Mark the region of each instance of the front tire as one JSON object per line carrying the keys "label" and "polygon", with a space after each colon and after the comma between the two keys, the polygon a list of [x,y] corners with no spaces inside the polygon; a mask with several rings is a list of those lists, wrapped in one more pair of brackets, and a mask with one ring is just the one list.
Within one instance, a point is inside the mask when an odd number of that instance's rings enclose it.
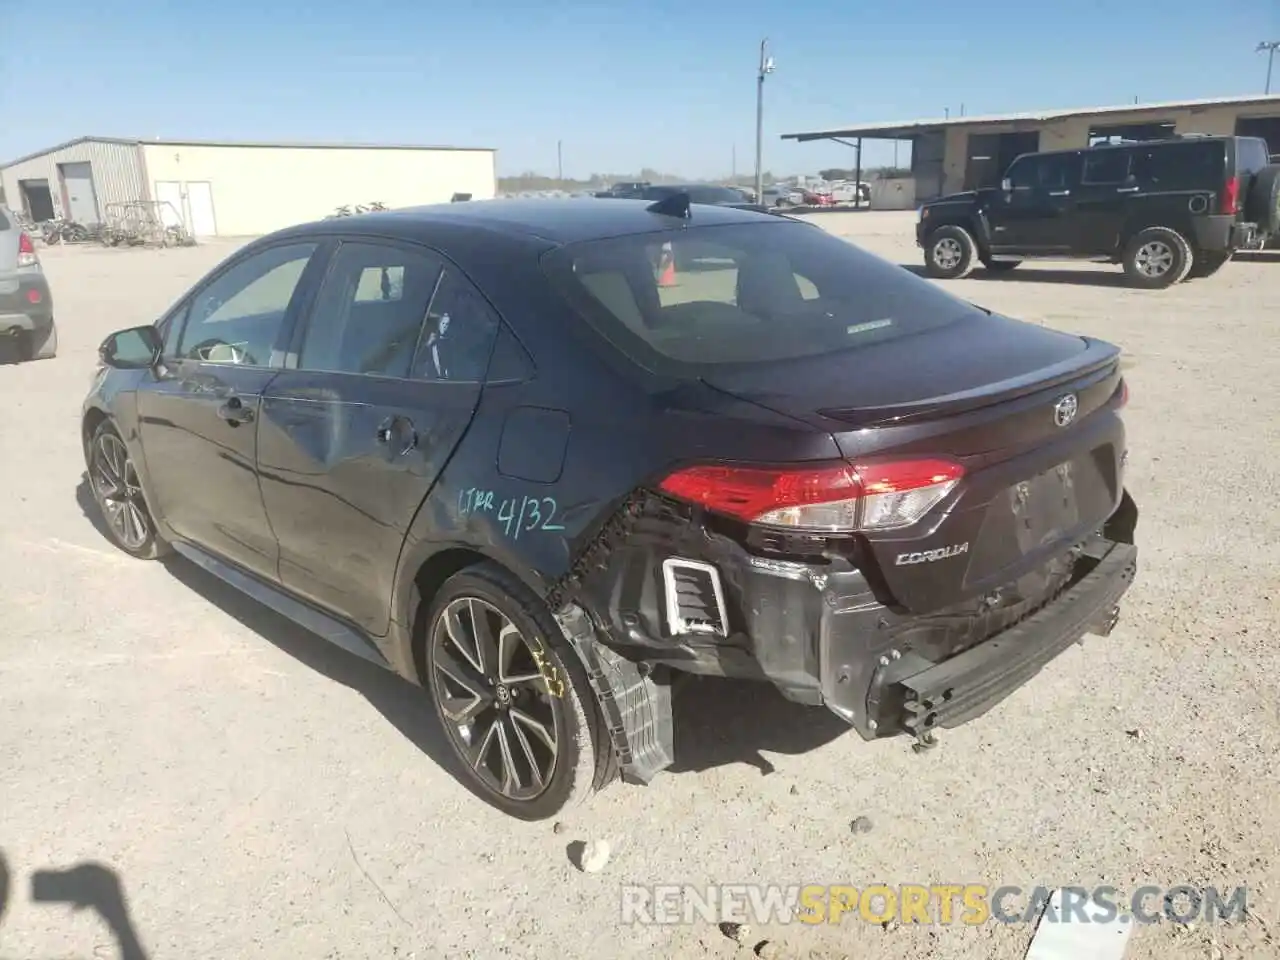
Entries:
{"label": "front tire", "polygon": [[960,279],[968,275],[974,267],[977,251],[976,245],[970,233],[957,225],[941,226],[930,235],[925,250],[925,268],[928,276],[940,279]]}
{"label": "front tire", "polygon": [[1193,267],[1195,258],[1188,241],[1175,230],[1164,227],[1150,227],[1135,234],[1126,246],[1123,258],[1124,270],[1131,284],[1142,289],[1164,289],[1182,281]]}
{"label": "front tire", "polygon": [[127,447],[112,423],[104,420],[92,434],[87,452],[89,483],[100,513],[112,540],[121,550],[139,559],[157,559],[169,553],[172,548],[159,534],[152,514],[146,503],[136,470]]}
{"label": "front tire", "polygon": [[494,564],[481,562],[450,577],[436,595],[426,619],[424,669],[435,710],[470,788],[497,809],[525,821],[543,820],[581,802],[605,781],[610,745],[586,674],[546,606],[510,573]]}

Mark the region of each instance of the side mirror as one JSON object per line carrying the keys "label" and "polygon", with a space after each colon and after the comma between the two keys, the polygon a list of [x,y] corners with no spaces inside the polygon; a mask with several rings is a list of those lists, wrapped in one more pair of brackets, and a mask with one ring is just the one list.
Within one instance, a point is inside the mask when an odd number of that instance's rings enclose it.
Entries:
{"label": "side mirror", "polygon": [[160,358],[163,347],[163,342],[157,329],[152,325],[145,325],[116,332],[107,337],[99,348],[99,359],[106,366],[118,369],[146,369],[154,366]]}
{"label": "side mirror", "polygon": [[1009,193],[1013,191],[1013,184],[1011,178],[1004,178],[1001,182],[1001,188],[1004,192]]}

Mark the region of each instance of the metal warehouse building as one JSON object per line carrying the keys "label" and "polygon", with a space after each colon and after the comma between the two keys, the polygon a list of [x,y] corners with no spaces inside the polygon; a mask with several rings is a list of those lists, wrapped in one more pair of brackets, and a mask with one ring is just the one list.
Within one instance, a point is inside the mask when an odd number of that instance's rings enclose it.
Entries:
{"label": "metal warehouse building", "polygon": [[962,117],[847,126],[842,128],[783,135],[783,139],[800,141],[831,140],[854,147],[860,159],[863,139],[910,141],[915,201],[964,190],[997,186],[1011,161],[1024,152],[1080,148],[1112,139],[1140,140],[1190,134],[1257,136],[1268,141],[1271,154],[1280,154],[1280,95],[1257,96],[1127,105],[1002,115]]}
{"label": "metal warehouse building", "polygon": [[326,216],[340,206],[381,202],[392,208],[448,201],[456,193],[470,193],[474,199],[492,198],[496,191],[495,150],[483,148],[153,140],[84,137],[7,163],[0,168],[6,201],[12,209],[23,209],[38,221],[59,215],[87,224],[102,222],[109,217],[111,204],[140,200],[161,202],[161,213],[170,224],[180,220],[194,236],[252,236]]}

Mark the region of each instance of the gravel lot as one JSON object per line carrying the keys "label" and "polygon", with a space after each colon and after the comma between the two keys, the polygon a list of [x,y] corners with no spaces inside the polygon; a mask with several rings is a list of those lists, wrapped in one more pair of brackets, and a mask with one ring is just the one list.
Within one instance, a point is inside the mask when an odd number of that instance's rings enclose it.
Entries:
{"label": "gravel lot", "polygon": [[[55,361],[0,367],[0,492],[10,506],[0,531],[6,623],[0,650],[0,844],[8,870],[8,909],[0,920],[0,958],[122,957],[110,927],[130,924],[151,958],[750,957],[712,924],[630,928],[618,922],[621,883],[1073,884],[1249,886],[1251,918],[1233,925],[1137,928],[1128,958],[1280,956],[1280,722],[1275,679],[1280,672],[1280,334],[1280,261],[1233,262],[1215,277],[1154,294],[1123,288],[1119,268],[1051,265],[951,284],[956,293],[1021,318],[1114,340],[1125,348],[1131,386],[1129,483],[1141,509],[1142,572],[1114,635],[1074,649],[981,721],[943,735],[940,750],[916,757],[904,741],[866,745],[826,714],[726,683],[697,683],[678,702],[678,770],[645,788],[616,785],[565,821],[562,831],[508,820],[476,802],[438,763],[443,751],[419,692],[335,650],[186,565],[137,563],[112,549],[87,515],[77,417],[101,337],[114,329],[147,321],[235,246],[227,242],[163,252],[54,248],[43,253],[58,309],[60,354]],[[754,930],[788,957],[1022,958],[1033,931],[1029,926],[882,927],[847,919],[842,925]],[[908,213],[820,214],[822,226],[902,263],[919,264]],[[32,875],[91,862],[113,870],[128,906],[112,907],[113,874],[87,867],[60,885],[91,888],[98,910],[32,900]],[[608,840],[613,856],[602,873],[580,874],[565,855],[571,841]],[[56,880],[36,883],[41,898],[62,898]]]}

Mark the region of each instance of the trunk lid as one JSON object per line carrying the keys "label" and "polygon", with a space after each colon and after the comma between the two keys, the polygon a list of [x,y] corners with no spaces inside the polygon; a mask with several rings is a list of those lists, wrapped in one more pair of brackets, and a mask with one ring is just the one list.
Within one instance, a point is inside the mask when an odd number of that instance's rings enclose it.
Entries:
{"label": "trunk lid", "polygon": [[912,527],[861,534],[862,564],[894,604],[917,614],[944,613],[982,596],[986,611],[1051,595],[1071,566],[1064,562],[1072,547],[1098,529],[1119,504],[1123,489],[1124,427],[1118,415],[1119,350],[1110,343],[1066,335],[994,315],[928,332],[927,345],[909,336],[849,352],[808,359],[771,370],[767,378],[738,369],[706,377],[708,384],[831,432],[844,457],[852,462],[937,456],[960,461],[966,475],[942,502]]}

